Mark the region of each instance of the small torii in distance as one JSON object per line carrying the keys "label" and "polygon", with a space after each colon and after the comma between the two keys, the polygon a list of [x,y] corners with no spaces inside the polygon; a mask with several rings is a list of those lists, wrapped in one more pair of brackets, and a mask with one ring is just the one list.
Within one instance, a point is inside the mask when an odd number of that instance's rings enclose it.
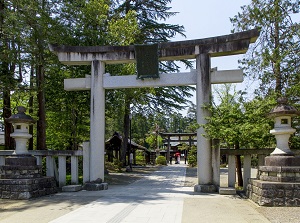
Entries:
{"label": "small torii in distance", "polygon": [[[66,65],[91,65],[91,75],[84,78],[68,79],[64,80],[65,90],[69,91],[86,90],[91,90],[90,142],[89,167],[87,177],[83,177],[87,181],[92,181],[99,178],[104,179],[105,117],[105,89],[132,88],[171,86],[196,85],[197,122],[200,126],[207,123],[206,117],[210,116],[209,112],[203,105],[210,103],[211,88],[211,84],[232,83],[243,82],[243,72],[240,70],[234,70],[218,71],[210,67],[210,57],[227,56],[246,53],[251,42],[255,42],[259,34],[258,28],[248,31],[221,36],[202,39],[172,42],[159,43],[157,49],[157,57],[159,61],[191,59],[196,59],[196,69],[190,72],[178,73],[160,74],[158,78],[139,78],[135,75],[117,76],[111,76],[105,73],[105,64],[136,63],[138,59],[136,56],[135,46],[64,46],[50,45],[50,50],[56,54],[60,62]],[[213,174],[212,163],[211,140],[204,137],[205,132],[202,126],[197,131],[197,159],[198,169],[197,173],[198,181],[198,185],[194,187],[196,191],[205,192],[209,192],[216,191],[217,187]]]}

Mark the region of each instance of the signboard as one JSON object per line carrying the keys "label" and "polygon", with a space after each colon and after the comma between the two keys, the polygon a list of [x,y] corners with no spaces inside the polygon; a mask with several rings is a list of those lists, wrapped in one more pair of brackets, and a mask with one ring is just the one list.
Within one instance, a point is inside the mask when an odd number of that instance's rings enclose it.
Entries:
{"label": "signboard", "polygon": [[156,79],[154,78],[159,78],[159,74],[158,67],[159,69],[158,54],[158,44],[153,44],[149,45],[135,45],[135,55],[137,66],[137,79],[151,78]]}

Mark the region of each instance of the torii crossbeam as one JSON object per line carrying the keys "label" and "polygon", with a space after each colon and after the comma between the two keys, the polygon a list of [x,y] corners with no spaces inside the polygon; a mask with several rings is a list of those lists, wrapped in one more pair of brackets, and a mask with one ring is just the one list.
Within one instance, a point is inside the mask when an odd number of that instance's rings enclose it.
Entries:
{"label": "torii crossbeam", "polygon": [[[259,31],[255,29],[247,31],[228,35],[201,39],[173,42],[158,43],[158,57],[159,61],[190,59],[196,59],[196,70],[187,73],[161,74],[159,79],[151,79],[137,80],[136,75],[120,76],[111,76],[105,73],[105,64],[136,63],[134,46],[64,46],[50,45],[50,50],[56,54],[61,62],[66,65],[91,65],[91,75],[84,78],[65,80],[65,90],[91,90],[90,144],[89,180],[92,181],[100,178],[104,179],[105,119],[105,89],[144,87],[167,86],[196,85],[197,119],[198,124],[202,125],[207,123],[205,118],[210,115],[209,111],[202,106],[210,102],[211,88],[211,83],[229,83],[242,81],[242,71],[238,70],[226,71],[211,71],[210,62],[210,57],[226,56],[246,53],[248,49],[249,45],[255,41],[259,35]],[[197,190],[203,192],[209,192],[216,189],[213,180],[211,145],[210,140],[204,137],[204,130],[201,126],[197,131],[197,143],[198,185]]]}

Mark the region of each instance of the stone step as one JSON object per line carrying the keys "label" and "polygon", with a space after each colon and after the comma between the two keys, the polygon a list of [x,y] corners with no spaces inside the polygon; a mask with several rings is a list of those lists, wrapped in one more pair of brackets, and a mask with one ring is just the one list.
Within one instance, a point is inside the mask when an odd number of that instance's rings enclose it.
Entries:
{"label": "stone step", "polygon": [[76,192],[82,190],[82,186],[80,185],[66,185],[68,186],[63,186],[62,188],[62,192]]}
{"label": "stone step", "polygon": [[233,187],[220,187],[219,190],[219,194],[222,195],[235,195],[236,193],[236,189]]}

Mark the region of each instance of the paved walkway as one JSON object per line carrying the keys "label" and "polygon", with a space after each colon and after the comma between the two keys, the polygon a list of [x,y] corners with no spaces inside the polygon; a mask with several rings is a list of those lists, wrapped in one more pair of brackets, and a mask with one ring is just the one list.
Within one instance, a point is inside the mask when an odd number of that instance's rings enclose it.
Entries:
{"label": "paved walkway", "polygon": [[[87,222],[91,223],[95,222],[99,223],[103,222],[110,223],[145,223],[169,223],[220,222],[241,223],[245,222],[258,223],[269,222],[266,218],[257,212],[251,202],[241,199],[236,196],[222,196],[218,194],[208,194],[194,193],[192,187],[184,187],[184,180],[186,167],[183,165],[173,165],[164,167],[150,175],[131,184],[126,186],[111,186],[108,190],[94,192],[84,191],[73,193],[73,196],[95,196],[96,200],[64,215],[49,222],[52,223],[79,223]],[[67,194],[63,192],[62,196]],[[61,196],[59,194],[54,196]]]}

